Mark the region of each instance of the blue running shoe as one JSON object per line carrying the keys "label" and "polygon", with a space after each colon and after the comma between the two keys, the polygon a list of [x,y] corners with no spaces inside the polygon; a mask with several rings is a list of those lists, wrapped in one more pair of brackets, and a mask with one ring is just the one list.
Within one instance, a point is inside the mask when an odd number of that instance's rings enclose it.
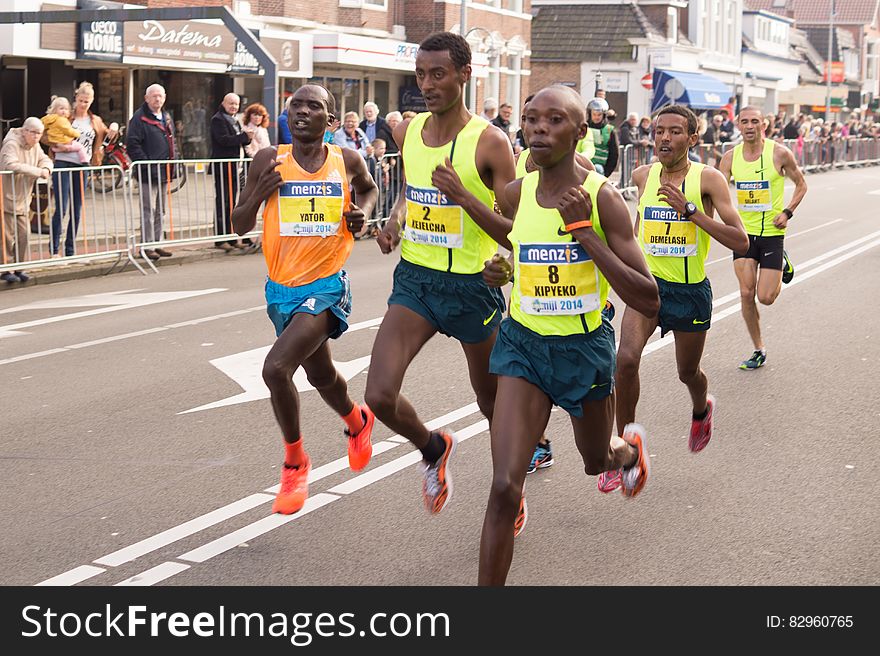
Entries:
{"label": "blue running shoe", "polygon": [[547,468],[553,465],[554,461],[551,446],[549,438],[545,443],[538,443],[535,448],[527,473],[532,473],[539,469]]}
{"label": "blue running shoe", "polygon": [[753,370],[761,367],[765,364],[766,358],[766,353],[760,350],[755,350],[751,356],[740,364],[739,368],[743,370]]}

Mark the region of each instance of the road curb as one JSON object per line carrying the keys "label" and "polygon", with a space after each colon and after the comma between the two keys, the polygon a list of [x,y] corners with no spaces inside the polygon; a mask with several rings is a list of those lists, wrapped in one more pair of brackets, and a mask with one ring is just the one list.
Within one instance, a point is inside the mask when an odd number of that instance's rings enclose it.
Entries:
{"label": "road curb", "polygon": [[[56,264],[44,267],[23,267],[32,278],[26,283],[12,283],[0,282],[0,292],[34,286],[114,274],[136,270],[126,257],[119,261],[109,258],[103,258],[92,262],[81,261],[68,264]],[[162,258],[152,263],[159,268],[174,266],[181,266],[185,264],[218,258],[235,257],[249,254],[239,249],[230,253],[213,247],[200,247],[172,250],[173,256],[169,258]],[[153,273],[142,259],[138,258],[141,265],[149,274]]]}

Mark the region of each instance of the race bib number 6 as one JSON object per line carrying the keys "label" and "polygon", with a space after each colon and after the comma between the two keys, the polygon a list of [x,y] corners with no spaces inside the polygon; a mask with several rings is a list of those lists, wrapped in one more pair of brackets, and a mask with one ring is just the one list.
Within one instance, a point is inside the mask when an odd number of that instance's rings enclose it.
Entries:
{"label": "race bib number 6", "polygon": [[662,206],[649,207],[644,208],[644,216],[642,217],[643,243],[644,252],[652,256],[673,257],[687,257],[697,254],[697,226],[689,220],[681,217],[679,213],[670,207]]}
{"label": "race bib number 6", "polygon": [[406,185],[406,223],[403,237],[413,243],[439,246],[449,248],[461,248],[463,244],[463,212],[461,207],[455,204],[439,190],[432,188],[420,188]]}
{"label": "race bib number 6", "polygon": [[541,244],[518,244],[518,251],[520,307],[525,314],[540,315],[576,315],[594,311],[599,308],[599,279],[595,264],[580,244],[572,242]]}
{"label": "race bib number 6", "polygon": [[762,212],[772,210],[772,197],[769,180],[759,180],[761,181],[739,182],[736,183],[737,200],[739,209],[743,211],[758,211]]}
{"label": "race bib number 6", "polygon": [[319,182],[285,182],[279,190],[279,232],[281,236],[297,237],[302,236],[319,236],[324,237],[337,234],[343,215],[343,204],[344,200],[342,183],[336,182],[321,181]]}

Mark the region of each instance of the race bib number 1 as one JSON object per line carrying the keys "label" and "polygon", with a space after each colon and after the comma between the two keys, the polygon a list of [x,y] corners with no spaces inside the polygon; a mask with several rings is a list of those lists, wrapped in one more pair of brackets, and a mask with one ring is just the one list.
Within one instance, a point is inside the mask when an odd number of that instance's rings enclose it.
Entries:
{"label": "race bib number 1", "polygon": [[595,264],[580,244],[572,242],[541,244],[518,244],[520,308],[524,313],[534,315],[579,315],[599,309],[599,279]]}
{"label": "race bib number 1", "polygon": [[741,211],[756,211],[763,212],[772,210],[773,206],[772,201],[772,197],[769,180],[759,180],[761,181],[739,182],[736,183],[736,189],[738,206]]}
{"label": "race bib number 1", "polygon": [[406,191],[406,223],[403,237],[413,243],[438,246],[449,248],[461,248],[463,244],[463,212],[461,207],[455,204],[436,188],[418,188],[407,184]]}
{"label": "race bib number 1", "polygon": [[642,219],[643,245],[644,252],[653,256],[676,257],[686,257],[695,255],[697,251],[697,226],[691,221],[680,216],[678,212],[666,206],[645,207]]}
{"label": "race bib number 1", "polygon": [[302,236],[319,236],[324,237],[337,234],[342,219],[344,198],[342,183],[338,182],[318,181],[320,182],[285,182],[279,190],[279,232],[281,236],[297,237]]}

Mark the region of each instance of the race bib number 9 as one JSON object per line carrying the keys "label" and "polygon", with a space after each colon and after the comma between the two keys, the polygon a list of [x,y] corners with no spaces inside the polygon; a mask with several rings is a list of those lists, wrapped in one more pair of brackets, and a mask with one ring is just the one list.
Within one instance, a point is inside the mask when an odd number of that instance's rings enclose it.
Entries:
{"label": "race bib number 9", "polygon": [[433,188],[420,188],[406,185],[406,223],[403,237],[413,243],[451,248],[461,248],[463,244],[463,212],[460,206],[456,205],[441,192]]}
{"label": "race bib number 9", "polygon": [[739,182],[736,183],[736,189],[738,205],[739,209],[743,211],[751,211],[762,212],[772,210],[772,197],[769,180],[759,180],[761,181]]}
{"label": "race bib number 9", "polygon": [[687,257],[697,254],[697,226],[689,220],[681,217],[679,213],[670,207],[663,206],[645,207],[642,219],[643,241],[644,252],[652,256],[669,257]]}
{"label": "race bib number 9", "polygon": [[338,182],[321,181],[319,182],[285,182],[279,190],[279,232],[281,236],[297,237],[304,236],[319,236],[324,237],[337,234],[343,215],[343,204],[344,200],[342,183]]}
{"label": "race bib number 9", "polygon": [[524,313],[534,315],[577,315],[598,310],[600,302],[598,272],[594,263],[580,244],[572,242],[543,244],[518,244],[518,280],[520,295],[520,308]]}

